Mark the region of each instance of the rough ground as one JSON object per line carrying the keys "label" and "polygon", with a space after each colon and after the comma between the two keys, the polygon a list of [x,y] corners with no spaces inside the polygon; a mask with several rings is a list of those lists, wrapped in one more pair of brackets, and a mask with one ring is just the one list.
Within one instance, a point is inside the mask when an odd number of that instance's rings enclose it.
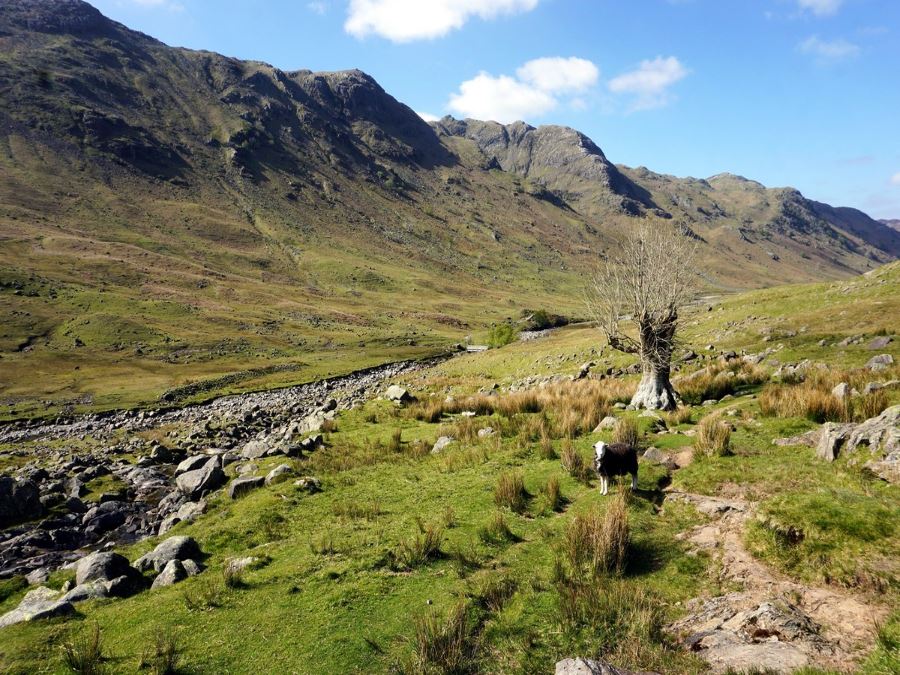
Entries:
{"label": "rough ground", "polygon": [[680,535],[697,550],[711,552],[720,568],[720,581],[733,583],[736,590],[714,598],[697,598],[687,603],[689,614],[671,625],[670,629],[681,636],[686,647],[699,653],[718,672],[759,668],[788,673],[808,665],[850,672],[868,650],[875,638],[877,623],[887,617],[885,607],[867,602],[863,597],[836,589],[801,585],[777,573],[751,555],[742,544],[747,522],[756,516],[754,504],[738,496],[726,498],[672,491],[668,493],[667,500],[689,503],[711,520]]}

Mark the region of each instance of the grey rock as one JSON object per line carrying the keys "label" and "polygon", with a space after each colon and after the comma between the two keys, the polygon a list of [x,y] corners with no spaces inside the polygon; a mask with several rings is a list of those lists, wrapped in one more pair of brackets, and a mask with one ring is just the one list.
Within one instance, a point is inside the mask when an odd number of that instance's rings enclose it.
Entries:
{"label": "grey rock", "polygon": [[104,598],[108,596],[108,591],[104,581],[94,581],[78,585],[64,594],[62,599],[66,601],[74,603],[92,599]]}
{"label": "grey rock", "polygon": [[179,463],[176,468],[175,473],[176,476],[191,471],[201,468],[211,459],[205,455],[196,455],[187,458]]}
{"label": "grey rock", "polygon": [[606,416],[600,421],[594,430],[594,433],[598,433],[605,430],[613,430],[618,420],[613,416]]}
{"label": "grey rock", "polygon": [[76,566],[76,584],[81,585],[93,581],[99,581],[106,582],[121,576],[130,574],[135,571],[124,556],[113,552],[95,552],[80,559]]}
{"label": "grey rock", "polygon": [[385,397],[389,400],[400,403],[404,403],[412,400],[412,397],[406,389],[397,385],[392,385],[386,390]]}
{"label": "grey rock", "polygon": [[176,477],[176,485],[181,492],[192,499],[196,499],[222,486],[226,482],[226,477],[220,466],[220,460],[217,456],[208,460],[203,467],[186,472]]}
{"label": "grey rock", "polygon": [[492,436],[495,434],[495,430],[491,427],[486,427],[478,430],[477,435],[480,438],[484,438]]}
{"label": "grey rock", "polygon": [[263,486],[264,482],[264,478],[260,476],[247,476],[233,479],[227,489],[228,498],[235,499],[242,497],[250,492]]}
{"label": "grey rock", "polygon": [[556,663],[555,668],[555,675],[657,675],[659,674],[647,672],[638,673],[631,671],[618,668],[602,660],[586,659],[580,658],[570,658],[562,660]]}
{"label": "grey rock", "polygon": [[16,523],[34,519],[39,517],[45,512],[40,500],[40,495],[37,485],[29,480],[17,480],[9,476],[0,476],[0,529]]}
{"label": "grey rock", "polygon": [[893,357],[889,354],[881,354],[871,358],[867,363],[866,367],[873,372],[886,369],[886,368],[894,363]]}
{"label": "grey rock", "polygon": [[202,553],[198,544],[192,537],[184,536],[173,536],[160,543],[152,551],[137,559],[134,564],[135,568],[143,572],[152,569],[158,572],[162,570],[169,561],[174,560],[183,561],[189,559],[198,559],[202,557]]}
{"label": "grey rock", "polygon": [[437,439],[432,448],[431,453],[434,454],[440,453],[442,451],[455,441],[455,439],[451,437],[447,436],[442,436]]}
{"label": "grey rock", "polygon": [[849,384],[845,382],[841,382],[832,389],[831,394],[839,399],[844,399],[850,397],[850,389]]}
{"label": "grey rock", "polygon": [[890,336],[880,336],[872,340],[868,345],[868,349],[873,350],[882,349],[888,346],[894,339]]}
{"label": "grey rock", "polygon": [[63,616],[74,614],[75,610],[73,604],[60,598],[60,593],[45,587],[40,587],[26,593],[17,608],[0,617],[0,628],[18,623]]}
{"label": "grey rock", "polygon": [[294,484],[297,488],[308,492],[313,493],[321,491],[321,484],[318,478],[308,476],[302,477],[295,481]]}
{"label": "grey rock", "polygon": [[254,440],[246,443],[241,453],[241,457],[244,459],[257,459],[265,456],[269,453],[271,448],[265,441],[259,440]]}
{"label": "grey rock", "polygon": [[168,561],[164,567],[153,581],[151,588],[154,589],[173,585],[189,577],[189,575],[182,562],[176,558]]}
{"label": "grey rock", "polygon": [[285,464],[281,464],[272,469],[266,476],[264,481],[266,486],[276,484],[287,480],[295,474],[294,469],[289,465]]}

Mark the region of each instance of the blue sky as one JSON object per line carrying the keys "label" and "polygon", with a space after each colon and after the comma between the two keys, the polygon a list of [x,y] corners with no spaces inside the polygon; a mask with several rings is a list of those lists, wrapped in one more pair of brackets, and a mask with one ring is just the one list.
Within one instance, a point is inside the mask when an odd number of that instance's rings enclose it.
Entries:
{"label": "blue sky", "polygon": [[171,44],[268,62],[284,70],[360,68],[375,77],[387,91],[420,113],[564,124],[588,134],[614,162],[682,176],[705,177],[728,170],[773,186],[795,186],[813,199],[860,208],[874,216],[900,218],[900,2],[892,0],[458,0],[90,0],[106,15]]}

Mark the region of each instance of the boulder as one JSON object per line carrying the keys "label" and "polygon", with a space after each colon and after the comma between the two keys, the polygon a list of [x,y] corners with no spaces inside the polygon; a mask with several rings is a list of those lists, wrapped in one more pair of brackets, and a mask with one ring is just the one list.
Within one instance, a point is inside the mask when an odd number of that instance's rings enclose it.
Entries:
{"label": "boulder", "polygon": [[451,437],[447,436],[442,436],[437,439],[432,448],[431,453],[435,454],[439,453],[455,441],[455,439]]}
{"label": "boulder", "polygon": [[573,379],[578,380],[586,378],[589,374],[592,368],[596,366],[596,362],[590,361],[585,363],[580,366],[579,371]]}
{"label": "boulder", "polygon": [[198,544],[192,537],[184,536],[173,536],[158,544],[155,549],[136,560],[134,564],[135,568],[143,572],[152,569],[158,572],[162,570],[170,560],[175,560],[183,561],[189,559],[195,560],[202,558],[202,553]]}
{"label": "boulder", "polygon": [[677,469],[679,465],[677,463],[670,454],[655,447],[650,447],[642,454],[642,459],[649,462],[663,466],[670,470]]}
{"label": "boulder", "polygon": [[168,561],[159,574],[154,580],[150,589],[155,589],[173,585],[189,577],[189,575],[181,560],[174,559]]}
{"label": "boulder", "polygon": [[386,391],[385,396],[388,400],[400,403],[403,403],[411,401],[412,397],[406,389],[397,385],[390,385]]}
{"label": "boulder", "polygon": [[480,438],[485,438],[495,435],[495,430],[491,427],[486,427],[478,430],[477,435]]}
{"label": "boulder", "polygon": [[250,492],[263,486],[264,482],[264,478],[260,476],[247,476],[233,479],[227,489],[228,498],[235,499],[239,498]]}
{"label": "boulder", "polygon": [[594,433],[598,433],[602,431],[614,429],[617,421],[614,416],[606,416],[600,421],[594,430]]}
{"label": "boulder", "polygon": [[17,480],[8,476],[0,476],[0,529],[19,522],[36,519],[44,513],[44,508],[40,500],[40,495],[37,485],[29,480]]}
{"label": "boulder", "polygon": [[40,587],[27,592],[16,608],[0,617],[0,628],[18,623],[69,615],[74,614],[75,610],[71,602],[62,599],[59,593],[45,587]]}
{"label": "boulder", "polygon": [[93,581],[107,582],[122,576],[132,574],[136,571],[125,557],[117,553],[111,552],[95,552],[80,559],[76,565],[76,585],[81,585]]}
{"label": "boulder", "polygon": [[296,473],[290,465],[285,464],[281,464],[272,469],[266,476],[264,481],[265,485],[272,485],[286,481]]}
{"label": "boulder", "polygon": [[866,365],[867,368],[872,371],[878,371],[883,370],[894,363],[893,357],[889,354],[881,354],[871,358]]}
{"label": "boulder", "polygon": [[816,456],[821,459],[831,462],[836,459],[842,445],[855,425],[849,424],[843,424],[831,422],[827,422],[822,425],[819,432],[819,438],[816,448]]}
{"label": "boulder", "polygon": [[93,599],[104,598],[108,596],[108,591],[105,583],[101,581],[94,581],[78,585],[65,593],[61,599],[73,603]]}
{"label": "boulder", "polygon": [[186,472],[176,477],[176,485],[181,492],[193,500],[197,499],[207,493],[217,489],[223,485],[227,479],[220,465],[220,458],[214,457],[209,459],[203,467]]}
{"label": "boulder", "polygon": [[181,505],[176,512],[166,517],[160,525],[159,530],[157,534],[161,536],[170,530],[180,522],[191,522],[204,513],[207,506],[206,500],[201,500],[197,502],[188,501]]}
{"label": "boulder", "polygon": [[655,673],[645,672],[638,673],[631,671],[618,668],[605,661],[601,660],[577,658],[569,658],[557,662],[555,668],[555,675],[659,675]]}
{"label": "boulder", "polygon": [[211,459],[205,455],[196,455],[187,458],[179,463],[176,468],[175,473],[176,476],[191,471],[201,468]]}
{"label": "boulder", "polygon": [[295,487],[306,492],[313,493],[321,491],[321,485],[320,480],[314,477],[307,476],[300,478],[294,482]]}
{"label": "boulder", "polygon": [[241,457],[244,459],[257,459],[265,456],[269,453],[271,448],[265,441],[259,440],[253,440],[245,444],[241,452]]}
{"label": "boulder", "polygon": [[869,343],[868,348],[871,350],[875,350],[882,349],[888,346],[894,339],[890,336],[881,336],[875,338]]}
{"label": "boulder", "polygon": [[845,382],[841,382],[832,389],[831,394],[839,399],[844,399],[850,397],[850,388],[849,384]]}

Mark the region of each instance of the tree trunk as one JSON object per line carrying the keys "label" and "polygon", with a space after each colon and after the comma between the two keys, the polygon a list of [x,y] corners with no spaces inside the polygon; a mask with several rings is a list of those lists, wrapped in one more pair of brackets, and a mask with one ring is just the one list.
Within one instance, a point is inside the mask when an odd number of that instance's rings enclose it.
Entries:
{"label": "tree trunk", "polygon": [[645,364],[643,368],[643,376],[636,392],[631,401],[631,405],[637,409],[642,408],[650,410],[674,410],[677,404],[675,392],[670,381],[670,369],[666,367],[661,367]]}

